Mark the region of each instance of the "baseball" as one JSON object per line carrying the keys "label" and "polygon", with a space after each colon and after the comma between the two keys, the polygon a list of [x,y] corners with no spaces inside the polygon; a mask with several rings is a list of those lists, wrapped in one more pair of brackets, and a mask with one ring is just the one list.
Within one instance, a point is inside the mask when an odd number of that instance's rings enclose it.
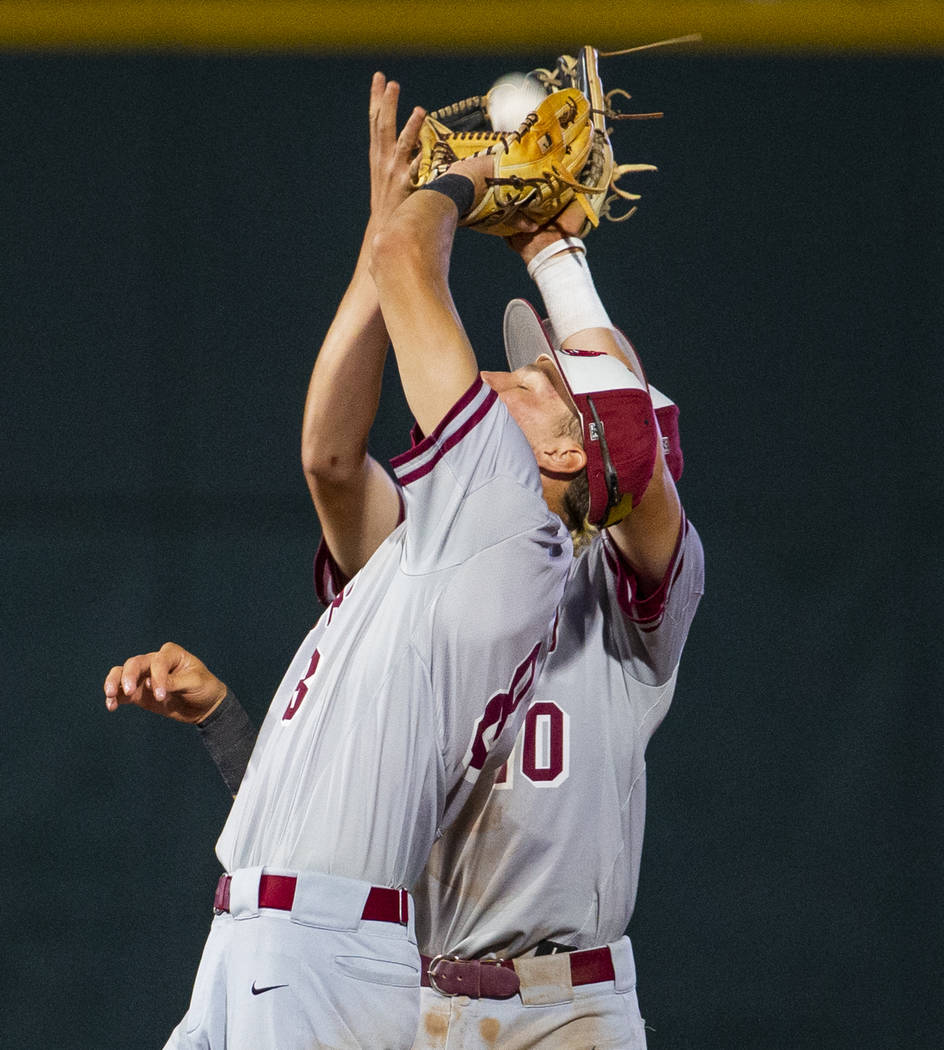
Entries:
{"label": "baseball", "polygon": [[488,116],[494,131],[511,131],[517,129],[529,112],[533,111],[546,96],[545,89],[537,79],[527,74],[517,73],[509,73],[499,78],[488,92],[486,105]]}

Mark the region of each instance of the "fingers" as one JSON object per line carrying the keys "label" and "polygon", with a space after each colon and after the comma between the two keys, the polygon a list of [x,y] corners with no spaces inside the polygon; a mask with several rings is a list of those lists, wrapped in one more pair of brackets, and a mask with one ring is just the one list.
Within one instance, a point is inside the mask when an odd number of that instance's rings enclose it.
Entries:
{"label": "fingers", "polygon": [[114,711],[122,704],[133,703],[148,707],[152,699],[163,704],[174,687],[173,675],[187,654],[181,647],[173,643],[165,643],[158,652],[137,655],[126,660],[124,664],[112,667],[105,679],[104,690],[107,710]]}
{"label": "fingers", "polygon": [[543,248],[557,240],[570,236],[578,236],[586,220],[586,216],[580,203],[575,199],[562,212],[543,225],[532,223],[528,225],[529,220],[520,215],[507,221],[519,231],[506,237],[506,242],[522,259],[526,263]]}
{"label": "fingers", "polygon": [[173,643],[165,643],[157,653],[153,655],[150,667],[150,686],[156,701],[163,703],[174,687],[173,679],[173,673],[180,665],[185,652],[181,647]]}
{"label": "fingers", "polygon": [[[507,221],[509,226],[523,234],[530,234],[539,231],[542,227],[535,221],[522,214],[518,213],[510,217]],[[515,235],[508,239],[513,240]]]}
{"label": "fingers", "polygon": [[549,228],[553,228],[563,236],[578,236],[587,221],[587,215],[579,200],[575,199],[568,204],[566,208],[547,224]]}
{"label": "fingers", "polygon": [[412,155],[418,144],[420,131],[427,112],[421,107],[416,106],[413,110],[402,130],[397,142],[397,149],[401,154]]}
{"label": "fingers", "polygon": [[116,710],[120,703],[125,701],[119,700],[119,695],[121,688],[121,678],[123,669],[121,665],[112,667],[104,682],[104,688],[106,708],[110,711]]}
{"label": "fingers", "polygon": [[115,711],[123,704],[131,704],[180,722],[193,723],[205,718],[226,696],[226,685],[208,670],[204,663],[176,643],[165,643],[158,651],[131,657],[124,664],[112,667],[104,681],[105,703],[107,711]]}
{"label": "fingers", "polygon": [[388,81],[382,72],[376,72],[373,77],[371,85],[370,114],[371,138],[378,146],[391,146],[396,140],[396,118],[400,87],[396,81]]}
{"label": "fingers", "polygon": [[425,110],[420,107],[414,108],[398,135],[397,110],[401,87],[396,81],[388,80],[383,73],[377,72],[372,77],[370,100],[370,137],[369,152],[371,217],[377,221],[384,221],[413,190],[414,157],[417,153],[420,130],[426,115]]}
{"label": "fingers", "polygon": [[151,653],[129,658],[123,665],[113,667],[106,678],[104,685],[106,700],[106,708],[111,711],[116,710],[119,705],[139,700],[144,690],[149,688],[148,677],[151,661],[157,654]]}
{"label": "fingers", "polygon": [[412,154],[418,142],[420,128],[427,112],[421,107],[415,107],[399,135],[397,133],[397,111],[400,93],[400,84],[392,80],[388,81],[383,73],[377,71],[372,77],[369,115],[373,145],[384,148],[396,147],[401,154]]}

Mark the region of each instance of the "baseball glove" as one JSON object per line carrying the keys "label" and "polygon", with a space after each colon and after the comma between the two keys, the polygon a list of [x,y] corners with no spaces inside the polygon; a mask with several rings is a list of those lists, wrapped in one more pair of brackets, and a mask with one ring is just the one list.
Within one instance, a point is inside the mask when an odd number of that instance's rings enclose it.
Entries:
{"label": "baseball glove", "polygon": [[[624,174],[658,170],[649,164],[616,164],[610,142],[607,120],[662,117],[661,113],[627,114],[616,111],[612,101],[615,96],[631,97],[619,88],[604,94],[597,66],[598,52],[589,46],[580,49],[578,57],[560,56],[554,69],[536,69],[527,76],[545,95],[514,131],[494,129],[490,105],[492,92],[460,101],[428,114],[421,128],[419,157],[413,184],[420,187],[442,174],[454,161],[484,154],[494,157],[493,175],[487,179],[488,191],[478,206],[461,220],[461,224],[494,235],[509,236],[519,231],[510,222],[517,214],[546,225],[576,198],[587,216],[579,236],[583,236],[603,218],[622,222],[635,212],[639,196],[617,185]],[[618,212],[620,201],[630,205]]]}

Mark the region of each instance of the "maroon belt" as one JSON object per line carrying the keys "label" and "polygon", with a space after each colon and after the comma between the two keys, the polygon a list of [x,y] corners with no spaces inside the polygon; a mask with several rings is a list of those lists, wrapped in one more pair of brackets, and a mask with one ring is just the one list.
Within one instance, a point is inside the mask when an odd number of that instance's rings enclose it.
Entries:
{"label": "maroon belt", "polygon": [[[363,920],[386,922],[408,925],[409,901],[407,891],[390,888],[371,887],[368,894],[361,916]],[[287,911],[292,911],[297,880],[295,876],[263,875],[259,878],[258,907]],[[230,890],[232,875],[224,874],[219,878],[214,899],[214,912],[218,914],[230,911]]]}
{"label": "maroon belt", "polygon": [[[432,958],[422,955],[421,981],[422,987],[431,987],[447,996],[465,995],[471,998],[488,998],[507,999],[519,992],[520,981],[512,959],[488,960],[466,960],[443,956]],[[615,975],[611,954],[608,946],[594,949],[565,953],[570,966],[571,982],[573,986],[615,980]]]}

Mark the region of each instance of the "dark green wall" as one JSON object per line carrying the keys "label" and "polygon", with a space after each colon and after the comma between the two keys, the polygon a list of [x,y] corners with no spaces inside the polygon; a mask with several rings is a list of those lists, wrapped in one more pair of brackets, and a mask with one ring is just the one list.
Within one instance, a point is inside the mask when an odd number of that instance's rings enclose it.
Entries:
{"label": "dark green wall", "polygon": [[[588,254],[604,301],[638,346],[652,379],[681,403],[686,462],[682,494],[708,550],[707,593],[690,638],[673,711],[650,748],[650,820],[633,935],[652,1050],[847,1050],[939,1047],[941,830],[941,399],[944,254],[940,219],[944,64],[935,60],[747,59],[653,54],[613,60],[604,72],[644,109],[665,108],[665,121],[619,127],[617,159],[658,163],[635,219],[592,234]],[[173,638],[202,655],[260,717],[288,659],[318,611],[309,580],[318,531],[297,460],[301,407],[312,359],[351,269],[366,208],[366,92],[375,65],[404,82],[404,104],[438,105],[487,86],[501,71],[547,64],[551,54],[516,60],[0,57],[0,339],[2,371],[2,792],[7,861],[2,867],[0,1046],[13,1050],[159,1047],[184,1010],[207,927],[216,838],[229,804],[195,733],[133,710],[105,715],[100,683],[112,663]],[[532,292],[522,269],[499,241],[461,232],[452,275],[457,302],[485,367],[501,367],[500,316],[505,299]],[[383,459],[402,449],[408,421],[393,377],[374,445]]]}

